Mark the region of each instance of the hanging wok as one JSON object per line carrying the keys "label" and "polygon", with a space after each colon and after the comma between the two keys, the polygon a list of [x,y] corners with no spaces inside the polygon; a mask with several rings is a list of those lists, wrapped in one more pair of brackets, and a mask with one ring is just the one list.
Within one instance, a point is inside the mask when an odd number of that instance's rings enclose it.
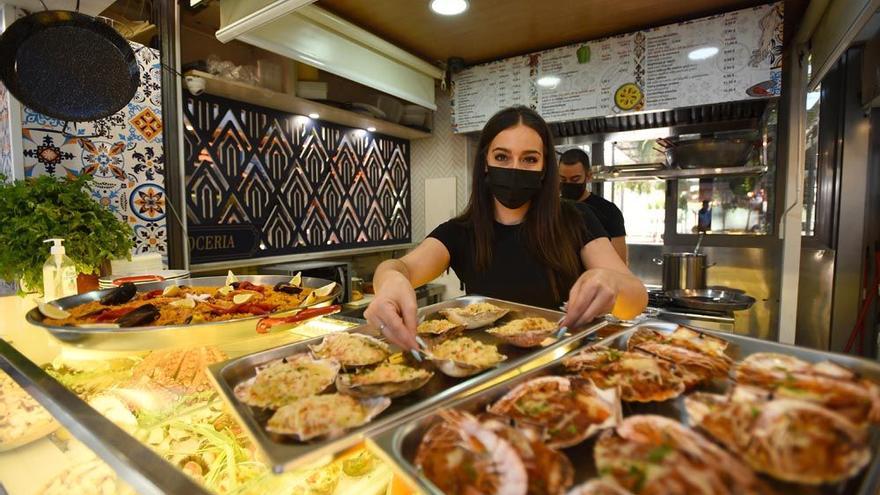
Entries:
{"label": "hanging wok", "polygon": [[47,116],[67,121],[78,122],[96,120],[114,114],[127,105],[134,95],[140,82],[140,74],[134,52],[128,42],[110,26],[88,15],[70,11],[46,10],[16,20],[0,37],[0,77],[8,90],[23,104]]}

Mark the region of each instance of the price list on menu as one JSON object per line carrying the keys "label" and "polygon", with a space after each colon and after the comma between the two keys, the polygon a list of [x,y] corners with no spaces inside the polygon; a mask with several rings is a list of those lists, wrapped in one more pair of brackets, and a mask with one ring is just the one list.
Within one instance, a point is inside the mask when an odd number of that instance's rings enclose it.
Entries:
{"label": "price list on menu", "polygon": [[560,78],[559,84],[554,87],[539,87],[539,102],[538,111],[549,122],[565,121],[579,118],[583,115],[611,115],[614,111],[614,92],[621,85],[633,81],[635,68],[632,43],[635,36],[630,34],[546,51],[541,53],[540,64],[542,74],[551,74]]}
{"label": "price list on menu", "polygon": [[[646,111],[654,111],[748,99],[778,96],[780,92],[783,14],[783,4],[779,2],[700,19],[603,39],[584,42],[469,68],[454,76],[453,127],[455,132],[479,131],[494,112],[511,105],[528,105],[535,109],[550,123]],[[558,80],[555,84],[541,86],[536,83],[541,78]]]}
{"label": "price list on menu", "polygon": [[514,105],[534,105],[532,96],[534,92],[530,75],[529,58],[525,56],[512,58],[475,67],[458,75],[455,79],[454,102],[454,124],[456,132],[468,132],[480,129],[491,116],[499,110]]}

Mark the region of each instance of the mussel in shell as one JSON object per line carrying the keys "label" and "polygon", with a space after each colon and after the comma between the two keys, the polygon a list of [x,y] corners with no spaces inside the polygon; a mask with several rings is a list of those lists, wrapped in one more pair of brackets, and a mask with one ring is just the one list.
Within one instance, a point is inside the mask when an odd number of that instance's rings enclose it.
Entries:
{"label": "mussel in shell", "polygon": [[114,305],[123,304],[133,299],[137,293],[137,289],[134,283],[125,283],[111,290],[98,301],[103,305]]}
{"label": "mussel in shell", "polygon": [[159,317],[160,313],[157,307],[152,304],[145,304],[124,315],[117,319],[115,323],[124,328],[127,327],[144,326],[154,321]]}
{"label": "mussel in shell", "polygon": [[273,289],[277,292],[280,292],[292,295],[296,295],[302,292],[302,288],[293,285],[289,283],[282,282],[275,285]]}

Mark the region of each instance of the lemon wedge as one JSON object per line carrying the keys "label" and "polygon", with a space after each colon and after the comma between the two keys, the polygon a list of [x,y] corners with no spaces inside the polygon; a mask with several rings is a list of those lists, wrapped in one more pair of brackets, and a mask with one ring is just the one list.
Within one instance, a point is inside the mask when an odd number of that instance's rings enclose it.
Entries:
{"label": "lemon wedge", "polygon": [[331,283],[316,289],[312,292],[318,297],[324,297],[328,296],[332,292],[336,285],[336,282],[331,282]]}
{"label": "lemon wedge", "polygon": [[227,296],[229,294],[234,290],[231,286],[227,285],[222,287],[217,290],[217,293],[223,296]]}
{"label": "lemon wedge", "polygon": [[190,309],[195,308],[196,304],[195,300],[188,298],[176,300],[168,304],[171,306],[183,308],[188,308]]}
{"label": "lemon wedge", "polygon": [[234,304],[243,304],[249,301],[253,298],[253,294],[251,293],[246,293],[242,294],[238,294],[233,297],[233,300]]}
{"label": "lemon wedge", "polygon": [[47,303],[40,303],[38,306],[39,311],[45,316],[52,319],[64,319],[69,317],[70,313],[64,310],[53,304]]}
{"label": "lemon wedge", "polygon": [[173,286],[169,286],[164,289],[162,293],[163,296],[167,296],[171,297],[179,295],[181,292],[180,286],[174,285]]}
{"label": "lemon wedge", "polygon": [[316,296],[315,291],[311,291],[307,296],[304,302],[303,303],[304,306],[307,306],[313,304],[318,301],[318,297]]}
{"label": "lemon wedge", "polygon": [[230,286],[234,283],[239,281],[237,277],[235,276],[231,270],[229,270],[227,276],[225,283],[226,286]]}
{"label": "lemon wedge", "polygon": [[295,287],[301,287],[302,280],[302,276],[301,272],[298,272],[295,276],[291,278],[289,284]]}

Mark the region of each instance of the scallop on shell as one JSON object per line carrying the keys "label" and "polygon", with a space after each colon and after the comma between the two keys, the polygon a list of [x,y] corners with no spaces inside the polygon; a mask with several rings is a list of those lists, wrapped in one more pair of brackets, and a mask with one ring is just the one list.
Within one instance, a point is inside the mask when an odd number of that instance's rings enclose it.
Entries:
{"label": "scallop on shell", "polygon": [[238,400],[251,406],[270,409],[277,409],[293,401],[309,396],[321,393],[333,383],[341,366],[336,360],[314,359],[304,353],[281,360],[277,360],[258,370],[254,377],[238,384],[234,389],[234,394]]}
{"label": "scallop on shell", "polygon": [[392,354],[391,350],[388,344],[376,338],[363,334],[344,332],[325,335],[320,345],[310,345],[309,347],[313,355],[320,358],[337,360],[343,366],[368,366],[382,362]]}
{"label": "scallop on shell", "polygon": [[508,358],[504,355],[499,353],[496,346],[482,343],[466,337],[459,337],[442,342],[426,351],[426,355],[442,373],[452,377],[467,377],[496,366]]}
{"label": "scallop on shell", "polygon": [[750,387],[737,386],[727,396],[700,392],[685,397],[684,404],[691,424],[705,431],[755,470],[785,481],[815,485],[840,482],[857,475],[871,459],[871,450],[868,445],[866,431],[836,412],[807,401],[776,397],[768,392]]}
{"label": "scallop on shell", "polygon": [[379,397],[367,399],[357,399],[347,395],[337,394],[326,394],[303,398],[278,409],[267,422],[266,430],[271,433],[291,436],[300,441],[306,441],[317,438],[327,439],[337,437],[349,430],[366,424],[383,411],[392,403],[388,397]]}
{"label": "scallop on shell", "polygon": [[489,413],[509,417],[517,421],[538,426],[544,430],[547,445],[554,448],[566,448],[579,444],[602,429],[612,427],[621,422],[622,414],[619,393],[616,388],[600,389],[588,380],[576,377],[546,376],[532,379],[518,385],[487,409]]}
{"label": "scallop on shell", "polygon": [[541,317],[526,317],[528,318],[517,319],[500,326],[485,331],[503,341],[518,347],[532,347],[539,346],[546,339],[554,334],[560,328],[556,323]]}
{"label": "scallop on shell", "polygon": [[439,311],[444,317],[455,324],[462,325],[468,330],[479,328],[494,324],[498,320],[506,315],[510,311],[507,309],[500,308],[490,303],[483,302],[471,304],[462,308],[446,308]]}
{"label": "scallop on shell", "polygon": [[383,363],[374,368],[355,373],[339,374],[336,379],[336,387],[339,392],[359,398],[365,398],[385,396],[391,398],[401,397],[422,387],[435,375],[429,371],[400,364]]}

